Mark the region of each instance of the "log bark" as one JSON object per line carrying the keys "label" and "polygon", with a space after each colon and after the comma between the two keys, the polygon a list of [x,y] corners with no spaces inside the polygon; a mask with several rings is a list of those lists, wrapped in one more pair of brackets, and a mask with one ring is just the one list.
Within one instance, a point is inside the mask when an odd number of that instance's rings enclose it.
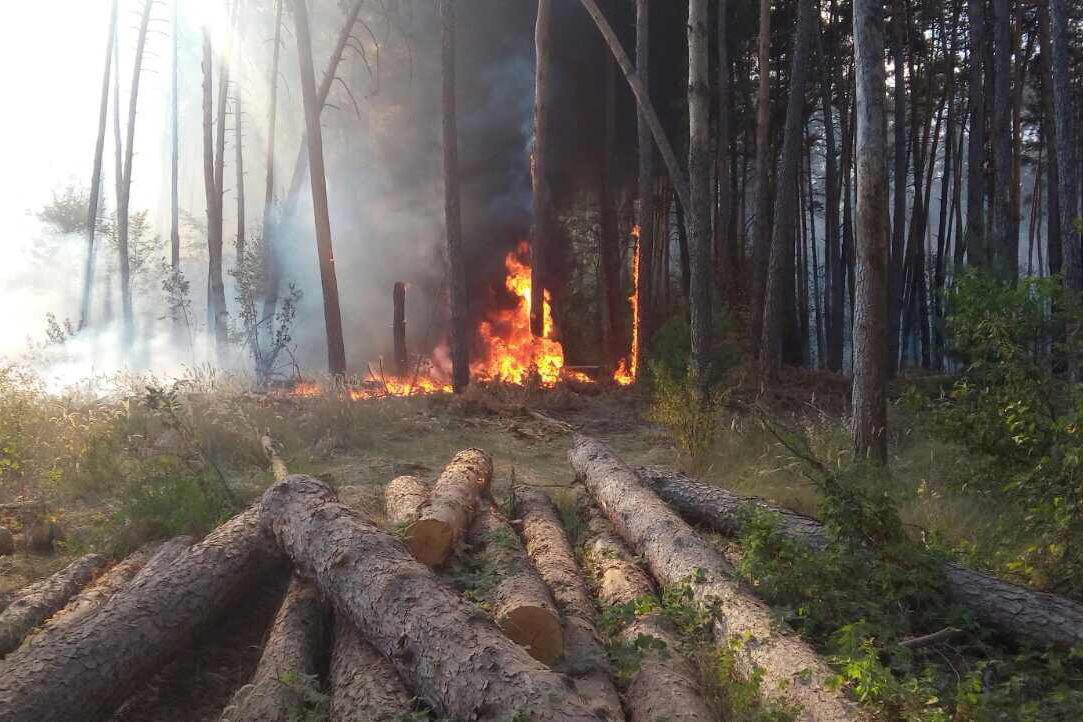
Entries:
{"label": "log bark", "polygon": [[216,530],[198,544],[185,551],[158,574],[138,577],[83,624],[62,632],[48,645],[33,645],[10,656],[0,667],[0,720],[95,720],[107,715],[141,683],[147,680],[192,640],[194,632],[214,619],[219,612],[247,591],[279,558],[269,538],[260,530],[256,510],[245,511]]}
{"label": "log bark", "polygon": [[79,558],[57,573],[24,589],[0,615],[0,658],[16,649],[27,635],[38,625],[45,621],[59,610],[93,579],[106,563],[105,558],[95,553]]}
{"label": "log bark", "polygon": [[438,479],[427,502],[419,510],[417,519],[407,529],[407,543],[415,558],[430,566],[439,566],[445,562],[456,544],[468,529],[479,504],[479,496],[488,490],[492,477],[492,461],[486,453],[477,449],[468,449],[457,453]]}
{"label": "log bark", "polygon": [[[986,573],[949,562],[944,567],[950,593],[958,603],[970,609],[981,620],[1012,634],[1025,636],[1049,643],[1069,646],[1083,643],[1083,605],[1055,595],[1041,592],[996,578]],[[779,527],[786,536],[814,549],[823,549],[829,541],[823,526],[815,519],[771,504],[761,499],[741,496],[721,488],[697,482],[680,473],[652,467],[641,470],[641,478],[665,501],[691,522],[728,536],[740,534],[742,512],[750,506],[779,515]]]}
{"label": "log bark", "polygon": [[330,719],[334,722],[389,722],[400,718],[412,708],[412,696],[407,690],[391,662],[364,640],[347,617],[335,614],[333,630],[334,638],[330,669],[331,687]]}
{"label": "log bark", "polygon": [[768,606],[751,595],[730,575],[731,569],[719,553],[642,483],[634,471],[618,459],[606,445],[587,437],[578,436],[569,457],[572,467],[625,541],[645,559],[653,576],[666,586],[690,583],[696,602],[705,608],[716,605],[720,615],[714,630],[718,644],[737,643],[737,669],[748,677],[762,672],[761,693],[767,700],[799,707],[801,720],[860,720],[858,709],[829,680],[835,673],[801,638],[778,623]]}
{"label": "log bark", "polygon": [[[710,721],[718,718],[703,698],[702,690],[694,668],[679,652],[680,644],[660,613],[655,612],[637,618],[619,632],[623,641],[630,644],[643,637],[649,637],[664,643],[664,649],[645,649],[639,662],[639,668],[629,682],[626,697],[631,722],[651,722],[662,718],[677,721]],[[628,605],[642,599],[655,597],[655,589],[648,575],[633,562],[630,551],[595,507],[589,505],[585,508],[590,534],[585,544],[588,563],[592,569],[602,603],[608,606]]]}
{"label": "log bark", "polygon": [[489,504],[478,511],[468,537],[473,552],[483,559],[486,567],[496,571],[499,579],[487,594],[494,620],[499,628],[513,641],[522,646],[536,659],[550,666],[563,654],[564,646],[560,618],[548,589],[532,565],[510,525],[498,512],[493,504]]}
{"label": "log bark", "polygon": [[157,551],[142,567],[134,577],[125,587],[130,588],[143,583],[143,580],[151,579],[161,574],[175,559],[192,546],[195,540],[192,536],[182,535],[167,541],[158,546]]}
{"label": "log bark", "polygon": [[465,720],[501,720],[528,709],[538,722],[597,720],[563,676],[553,673],[504,636],[426,568],[409,557],[408,551],[394,538],[383,533],[361,515],[336,502],[333,491],[312,477],[292,476],[270,488],[259,505],[260,520],[298,567],[378,651],[390,657],[406,684],[439,714]]}
{"label": "log bark", "polygon": [[385,503],[385,511],[388,521],[393,525],[408,525],[417,520],[419,510],[429,496],[429,489],[421,480],[414,476],[400,476],[389,482],[384,491]]}
{"label": "log bark", "polygon": [[302,704],[294,685],[303,683],[318,672],[317,661],[321,646],[326,616],[326,609],[315,586],[294,575],[271,628],[256,670],[251,682],[239,689],[222,715],[223,722],[272,722],[289,720]]}
{"label": "log bark", "polygon": [[596,609],[576,559],[575,552],[566,535],[557,509],[547,493],[521,485],[513,489],[513,503],[526,553],[539,575],[551,592],[563,617],[565,667],[576,680],[579,688],[601,718],[609,720],[624,719],[618,694],[613,684],[608,659],[596,630]]}

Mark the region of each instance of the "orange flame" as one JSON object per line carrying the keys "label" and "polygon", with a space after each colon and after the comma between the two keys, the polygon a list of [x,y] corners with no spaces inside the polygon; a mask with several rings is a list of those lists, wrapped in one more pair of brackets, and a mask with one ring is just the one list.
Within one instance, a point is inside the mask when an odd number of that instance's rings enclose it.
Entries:
{"label": "orange flame", "polygon": [[626,386],[635,382],[638,372],[638,356],[640,323],[639,292],[640,258],[641,253],[640,236],[640,227],[637,223],[632,230],[632,235],[634,239],[633,263],[632,268],[633,292],[629,299],[632,309],[633,322],[632,327],[632,336],[629,356],[620,361],[614,375],[614,379],[618,384]]}
{"label": "orange flame", "polygon": [[549,291],[544,291],[543,326],[543,338],[534,337],[530,329],[531,293],[531,268],[522,260],[529,257],[529,244],[524,240],[505,259],[506,271],[505,288],[517,298],[515,308],[494,311],[478,327],[482,356],[471,365],[472,377],[481,380],[520,384],[525,383],[530,373],[535,370],[543,385],[553,385],[564,375],[564,354],[562,345],[551,338],[554,330]]}

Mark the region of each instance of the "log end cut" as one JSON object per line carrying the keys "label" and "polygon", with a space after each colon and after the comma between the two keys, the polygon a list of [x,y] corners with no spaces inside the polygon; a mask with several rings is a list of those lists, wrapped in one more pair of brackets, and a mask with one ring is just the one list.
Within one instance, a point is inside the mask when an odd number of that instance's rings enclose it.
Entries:
{"label": "log end cut", "polygon": [[415,559],[430,567],[440,566],[446,561],[452,550],[454,542],[454,531],[451,525],[436,519],[422,519],[413,523],[407,528],[406,535],[407,545]]}
{"label": "log end cut", "polygon": [[555,663],[562,656],[564,648],[562,627],[559,619],[552,609],[548,609],[540,606],[522,605],[510,609],[496,620],[498,625],[508,638],[525,648],[532,657],[548,665]]}

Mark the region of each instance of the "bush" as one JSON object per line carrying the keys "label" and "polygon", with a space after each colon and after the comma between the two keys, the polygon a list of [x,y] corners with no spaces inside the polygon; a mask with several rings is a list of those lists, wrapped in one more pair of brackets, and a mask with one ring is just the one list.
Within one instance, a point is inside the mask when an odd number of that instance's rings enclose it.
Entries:
{"label": "bush", "polygon": [[696,469],[702,464],[714,441],[722,409],[730,393],[730,389],[722,387],[711,389],[705,399],[699,384],[690,370],[686,370],[683,376],[674,376],[661,361],[652,361],[650,366],[654,389],[648,417],[653,421],[669,429],[680,452],[690,467]]}

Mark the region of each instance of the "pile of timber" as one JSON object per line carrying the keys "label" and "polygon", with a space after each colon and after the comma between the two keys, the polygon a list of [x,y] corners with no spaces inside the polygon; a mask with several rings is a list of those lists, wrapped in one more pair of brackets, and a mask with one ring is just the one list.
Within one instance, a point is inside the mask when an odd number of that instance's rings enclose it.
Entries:
{"label": "pile of timber", "polygon": [[[331,487],[307,475],[290,475],[269,438],[262,441],[276,481],[256,503],[199,541],[184,537],[145,547],[112,566],[96,554],[80,558],[59,573],[18,593],[0,617],[0,720],[91,720],[107,718],[216,624],[255,588],[268,579],[290,580],[249,681],[223,702],[221,720],[289,720],[320,704],[330,719],[357,722],[402,719],[422,706],[442,718],[459,720],[620,721],[722,719],[687,644],[659,611],[658,587],[686,586],[711,621],[714,643],[727,650],[740,674],[757,678],[763,700],[793,710],[798,720],[820,722],[862,720],[867,713],[830,681],[834,673],[816,652],[783,624],[738,580],[715,546],[689,526],[688,520],[731,535],[739,530],[739,509],[751,501],[668,471],[631,469],[600,441],[578,436],[568,457],[576,476],[577,549],[564,525],[569,511],[537,488],[514,486],[505,507],[492,498],[493,461],[481,449],[459,451],[432,483],[413,476],[396,477],[384,489],[387,524],[382,528],[361,512],[339,502]],[[1009,585],[1014,598],[1042,608],[1012,611],[1024,632],[1036,631],[1035,613],[1052,621],[1035,637],[1058,642],[1075,640],[1071,602]],[[784,531],[814,546],[824,543],[823,531],[813,519],[780,511]],[[599,605],[637,610],[607,641],[598,634]],[[453,584],[452,571],[468,561],[480,582],[467,599]],[[618,679],[610,662],[611,651],[636,648],[638,663]],[[980,575],[982,589],[1000,590],[1003,583],[968,570],[950,578],[953,585]]]}

